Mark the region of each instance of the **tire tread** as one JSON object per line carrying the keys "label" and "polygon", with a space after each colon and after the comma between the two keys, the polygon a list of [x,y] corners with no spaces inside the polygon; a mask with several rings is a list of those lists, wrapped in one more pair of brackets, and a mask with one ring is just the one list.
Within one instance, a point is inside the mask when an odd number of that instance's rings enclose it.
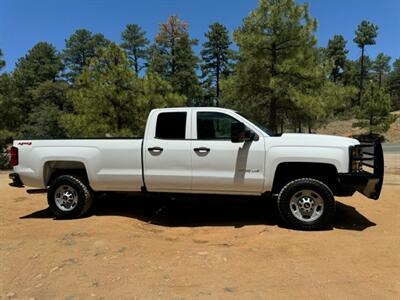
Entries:
{"label": "tire tread", "polygon": [[[308,231],[309,230],[318,230],[327,228],[332,225],[332,221],[334,217],[336,209],[335,204],[335,200],[332,192],[328,186],[322,182],[318,180],[311,178],[300,178],[290,182],[283,187],[280,192],[278,196],[278,209],[281,217],[286,224],[291,228]],[[302,222],[294,217],[291,212],[287,208],[287,201],[290,201],[290,197],[294,194],[291,192],[301,185],[315,186],[323,192],[321,196],[324,200],[324,212],[322,216],[314,222],[307,224]]]}
{"label": "tire tread", "polygon": [[[90,189],[87,184],[86,185],[84,180],[76,176],[70,175],[61,175],[54,179],[48,191],[48,203],[53,212],[57,217],[62,218],[68,218],[72,217],[77,218],[81,217],[89,211],[92,206],[93,202],[93,198],[92,193]],[[68,181],[73,183],[79,187],[83,193],[83,199],[79,199],[78,201],[83,201],[83,206],[78,210],[73,210],[66,214],[61,212],[57,209],[55,209],[53,204],[54,200],[54,195],[53,195],[55,188],[59,182],[63,181]]]}

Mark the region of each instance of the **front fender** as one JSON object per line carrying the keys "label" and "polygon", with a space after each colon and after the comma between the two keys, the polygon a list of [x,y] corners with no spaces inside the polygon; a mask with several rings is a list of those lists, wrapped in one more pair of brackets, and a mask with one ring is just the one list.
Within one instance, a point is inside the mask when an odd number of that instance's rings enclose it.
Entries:
{"label": "front fender", "polygon": [[267,152],[265,169],[267,174],[265,182],[265,190],[271,192],[276,171],[279,164],[291,162],[310,163],[320,163],[334,165],[338,173],[348,172],[349,160],[348,149],[336,147],[328,147],[286,146],[276,146],[270,148]]}

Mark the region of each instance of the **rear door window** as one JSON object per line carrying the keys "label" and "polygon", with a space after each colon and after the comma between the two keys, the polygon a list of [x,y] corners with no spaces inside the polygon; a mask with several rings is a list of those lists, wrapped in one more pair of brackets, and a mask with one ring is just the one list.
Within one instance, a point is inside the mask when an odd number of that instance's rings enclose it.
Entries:
{"label": "rear door window", "polygon": [[163,139],[185,139],[186,122],[187,114],[186,112],[165,112],[159,114],[157,118],[156,131],[156,138]]}

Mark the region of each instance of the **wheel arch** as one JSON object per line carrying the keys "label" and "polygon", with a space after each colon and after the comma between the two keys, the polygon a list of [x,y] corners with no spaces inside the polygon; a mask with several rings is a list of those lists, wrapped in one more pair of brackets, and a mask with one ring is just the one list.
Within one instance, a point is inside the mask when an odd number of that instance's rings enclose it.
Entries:
{"label": "wheel arch", "polygon": [[277,165],[275,170],[273,182],[272,187],[272,193],[277,194],[285,185],[294,180],[302,178],[310,178],[318,180],[322,182],[328,186],[332,191],[336,190],[338,182],[337,180],[338,176],[338,171],[335,165],[330,163],[308,162],[282,162]]}
{"label": "wheel arch", "polygon": [[43,168],[43,178],[45,186],[50,185],[53,180],[58,177],[62,175],[74,175],[79,177],[83,180],[89,183],[88,173],[84,162],[76,160],[49,160],[44,163]]}

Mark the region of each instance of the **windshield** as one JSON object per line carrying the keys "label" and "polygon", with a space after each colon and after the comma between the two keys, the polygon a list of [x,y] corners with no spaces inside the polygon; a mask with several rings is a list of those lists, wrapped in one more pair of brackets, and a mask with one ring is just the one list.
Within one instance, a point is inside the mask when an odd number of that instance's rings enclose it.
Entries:
{"label": "windshield", "polygon": [[264,126],[256,121],[255,121],[243,114],[239,112],[235,112],[246,119],[252,123],[256,126],[261,130],[270,136],[274,136],[277,134],[275,134],[268,128]]}

